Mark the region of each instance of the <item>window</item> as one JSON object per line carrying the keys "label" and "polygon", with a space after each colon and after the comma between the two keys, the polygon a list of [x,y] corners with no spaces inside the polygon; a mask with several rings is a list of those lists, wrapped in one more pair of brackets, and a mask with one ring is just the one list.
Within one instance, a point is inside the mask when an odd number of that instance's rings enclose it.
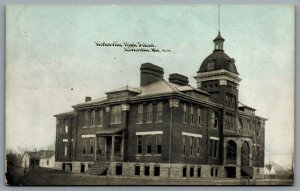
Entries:
{"label": "window", "polygon": [[150,174],[150,166],[145,166],[144,173],[145,176],[149,176]]}
{"label": "window", "polygon": [[116,164],[116,175],[122,175],[122,164]]}
{"label": "window", "polygon": [[[49,166],[49,160],[47,160],[47,166]],[[26,165],[26,164],[25,163],[25,165]]]}
{"label": "window", "polygon": [[141,166],[137,165],[135,167],[135,175],[140,176],[140,167]]}
{"label": "window", "polygon": [[218,128],[219,124],[218,123],[218,113],[216,112],[212,112],[211,117],[211,127],[214,128]]}
{"label": "window", "polygon": [[83,139],[83,154],[86,154],[86,139]]}
{"label": "window", "polygon": [[95,125],[95,110],[93,110],[91,111],[90,120],[90,125],[93,126]]}
{"label": "window", "polygon": [[162,135],[156,135],[156,152],[157,154],[161,154],[162,152]]}
{"label": "window", "polygon": [[94,152],[94,147],[95,143],[94,138],[90,138],[90,154],[93,154]]}
{"label": "window", "polygon": [[162,122],[163,118],[162,120],[163,112],[163,103],[162,102],[158,102],[157,107],[157,122]]}
{"label": "window", "polygon": [[197,138],[197,156],[200,156],[201,154],[201,147],[202,139],[201,138]]}
{"label": "window", "polygon": [[147,154],[151,154],[152,152],[152,147],[151,140],[152,136],[146,136],[146,152]]}
{"label": "window", "polygon": [[184,123],[188,123],[188,117],[187,110],[187,106],[184,102],[183,109],[184,107]]}
{"label": "window", "polygon": [[[213,61],[209,61],[207,67],[208,70],[213,70],[214,68],[214,61],[212,60]],[[218,48],[217,47],[217,49],[218,49]]]}
{"label": "window", "polygon": [[68,120],[64,120],[65,128],[65,133],[68,133],[68,129],[69,123],[68,125]]}
{"label": "window", "polygon": [[143,122],[143,104],[139,104],[138,107],[138,121],[136,122],[141,123]]}
{"label": "window", "polygon": [[149,103],[147,107],[147,122],[150,123],[152,122],[153,108],[153,107],[152,103]]}
{"label": "window", "polygon": [[187,154],[186,143],[187,145],[187,136],[183,136],[183,153],[185,157]]}
{"label": "window", "polygon": [[154,169],[154,176],[160,176],[160,167],[159,166],[155,166]]}
{"label": "window", "polygon": [[68,152],[68,149],[67,144],[69,143],[65,142],[64,145],[64,156],[67,156]]}
{"label": "window", "polygon": [[121,106],[119,105],[115,106],[112,106],[111,110],[111,114],[110,123],[116,124],[121,123]]}
{"label": "window", "polygon": [[137,152],[138,154],[142,154],[142,136],[137,136]]}
{"label": "window", "polygon": [[197,172],[197,176],[200,177],[201,177],[201,167],[198,167]]}
{"label": "window", "polygon": [[198,113],[197,111],[198,116],[197,114],[198,125],[201,126],[201,110],[202,109],[198,108]]}
{"label": "window", "polygon": [[98,125],[101,126],[103,125],[103,109],[99,109],[99,118]]}
{"label": "window", "polygon": [[88,112],[86,109],[85,111],[83,111],[84,120],[84,124],[86,127],[89,126]]}
{"label": "window", "polygon": [[218,140],[211,139],[211,156],[215,158],[218,156]]}
{"label": "window", "polygon": [[190,155],[193,156],[194,152],[195,138],[193,137],[189,137],[190,141]]}
{"label": "window", "polygon": [[190,170],[190,177],[193,177],[194,175],[194,167],[191,167]]}
{"label": "window", "polygon": [[211,177],[215,176],[214,175],[214,168],[211,168]]}
{"label": "window", "polygon": [[194,108],[195,107],[191,106],[191,124],[194,124]]}
{"label": "window", "polygon": [[183,167],[182,176],[185,177],[186,177],[187,173],[187,167]]}
{"label": "window", "polygon": [[218,168],[215,168],[215,177],[218,177]]}

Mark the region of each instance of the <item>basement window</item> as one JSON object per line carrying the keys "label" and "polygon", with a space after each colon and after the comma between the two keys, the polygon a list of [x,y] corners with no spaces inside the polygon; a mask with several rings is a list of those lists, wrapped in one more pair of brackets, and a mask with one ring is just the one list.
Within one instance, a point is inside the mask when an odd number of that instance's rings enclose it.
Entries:
{"label": "basement window", "polygon": [[185,177],[187,176],[187,167],[183,167],[182,176]]}
{"label": "basement window", "polygon": [[116,175],[122,175],[122,164],[117,164],[116,167]]}
{"label": "basement window", "polygon": [[137,165],[135,167],[135,175],[140,176],[140,167],[141,166]]}
{"label": "basement window", "polygon": [[149,176],[150,174],[150,166],[145,166],[144,176],[145,174],[145,176]]}
{"label": "basement window", "polygon": [[197,172],[197,176],[200,177],[201,177],[201,167],[198,167]]}
{"label": "basement window", "polygon": [[160,167],[159,166],[155,166],[154,169],[154,176],[160,176]]}
{"label": "basement window", "polygon": [[191,167],[190,170],[190,177],[193,177],[194,175],[194,167]]}

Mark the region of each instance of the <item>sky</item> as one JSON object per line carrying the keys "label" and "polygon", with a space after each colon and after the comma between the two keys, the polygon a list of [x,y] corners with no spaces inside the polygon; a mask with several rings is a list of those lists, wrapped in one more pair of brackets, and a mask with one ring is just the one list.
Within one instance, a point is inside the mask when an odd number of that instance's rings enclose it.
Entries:
{"label": "sky", "polygon": [[[139,86],[140,72],[140,64],[148,62],[164,67],[165,79],[172,73],[180,73],[189,77],[190,84],[196,87],[196,82],[193,78],[204,60],[213,50],[213,39],[217,36],[219,28],[218,21],[218,5],[214,5],[85,5],[11,5],[7,6],[6,17],[6,60],[6,148],[10,149],[25,148],[43,148],[55,143],[55,114],[72,110],[72,105],[83,102],[85,96],[90,96],[94,99],[105,96],[105,92],[128,85],[134,87]],[[241,79],[239,90],[239,98],[242,103],[255,108],[257,115],[267,118],[266,127],[266,155],[291,155],[294,150],[294,38],[294,7],[290,5],[221,5],[220,20],[221,35],[225,38],[224,49],[229,56],[235,59],[237,68]],[[171,50],[169,52],[134,52],[126,51],[121,47],[110,47],[96,46],[96,41],[110,43],[142,43],[155,45],[157,49]]]}

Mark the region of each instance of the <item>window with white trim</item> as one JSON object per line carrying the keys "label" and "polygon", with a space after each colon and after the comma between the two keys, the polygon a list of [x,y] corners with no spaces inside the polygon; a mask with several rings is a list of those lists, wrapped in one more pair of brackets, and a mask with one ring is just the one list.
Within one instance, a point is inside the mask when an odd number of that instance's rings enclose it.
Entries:
{"label": "window with white trim", "polygon": [[121,105],[115,105],[117,106],[112,106],[111,108],[110,119],[110,123],[114,124],[118,124],[121,123]]}
{"label": "window with white trim", "polygon": [[93,110],[91,111],[90,120],[90,125],[93,126],[95,125],[95,110]]}
{"label": "window with white trim", "polygon": [[67,119],[64,120],[65,129],[65,133],[68,133],[69,128],[69,124]]}
{"label": "window with white trim", "polygon": [[201,110],[199,107],[197,110],[197,117],[198,125],[201,126]]}
{"label": "window with white trim", "polygon": [[103,124],[103,109],[101,109],[103,108],[99,109],[98,114],[99,117],[98,124],[100,126],[104,125]]}
{"label": "window with white trim", "polygon": [[137,154],[142,154],[142,136],[137,136]]}
{"label": "window with white trim", "polygon": [[218,113],[216,112],[212,112],[211,117],[211,127],[214,128],[218,128],[219,126],[219,120]]}
{"label": "window with white trim", "polygon": [[147,135],[146,138],[146,154],[151,154],[152,152],[152,136],[151,135]]}
{"label": "window with white trim", "polygon": [[156,154],[161,154],[162,152],[162,135],[156,135]]}
{"label": "window with white trim", "polygon": [[163,103],[162,102],[158,102],[157,105],[157,122],[162,122],[163,120]]}
{"label": "window with white trim", "polygon": [[152,103],[149,103],[147,107],[147,123],[152,123],[153,109],[153,107]]}
{"label": "window with white trim", "polygon": [[197,156],[201,156],[201,149],[202,139],[198,137],[197,140]]}
{"label": "window with white trim", "polygon": [[188,116],[187,111],[187,107],[186,103],[183,104],[184,116],[184,123],[188,123]]}
{"label": "window with white trim", "polygon": [[143,104],[138,104],[138,116],[137,123],[142,123],[143,121]]}
{"label": "window with white trim", "polygon": [[210,146],[211,146],[210,152],[211,150],[210,155],[214,158],[216,158],[218,155],[218,147],[219,141],[214,139],[210,139],[210,144],[211,142]]}
{"label": "window with white trim", "polygon": [[66,142],[64,142],[64,156],[67,156],[68,152],[68,143]]}
{"label": "window with white trim", "polygon": [[183,137],[183,155],[186,156],[187,156],[187,136],[183,135],[182,139]]}

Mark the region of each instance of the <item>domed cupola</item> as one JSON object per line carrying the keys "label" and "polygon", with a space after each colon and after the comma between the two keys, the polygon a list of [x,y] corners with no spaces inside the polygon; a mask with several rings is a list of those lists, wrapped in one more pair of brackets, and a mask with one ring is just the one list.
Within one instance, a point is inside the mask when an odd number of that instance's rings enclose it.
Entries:
{"label": "domed cupola", "polygon": [[216,38],[213,40],[214,44],[214,50],[209,56],[205,58],[197,72],[197,76],[193,77],[197,80],[197,88],[201,89],[210,93],[215,93],[220,91],[220,87],[227,87],[233,91],[237,91],[239,83],[241,80],[235,64],[235,60],[227,55],[224,51],[223,46],[225,39],[221,36],[220,31]]}
{"label": "domed cupola", "polygon": [[214,70],[219,70],[224,69],[233,73],[238,74],[237,67],[236,69],[235,61],[234,59],[229,57],[224,51],[223,48],[223,46],[225,39],[221,36],[220,31],[218,35],[214,40],[215,48],[212,54],[211,54],[205,59],[201,65],[199,70],[198,73],[201,72],[206,72]]}

